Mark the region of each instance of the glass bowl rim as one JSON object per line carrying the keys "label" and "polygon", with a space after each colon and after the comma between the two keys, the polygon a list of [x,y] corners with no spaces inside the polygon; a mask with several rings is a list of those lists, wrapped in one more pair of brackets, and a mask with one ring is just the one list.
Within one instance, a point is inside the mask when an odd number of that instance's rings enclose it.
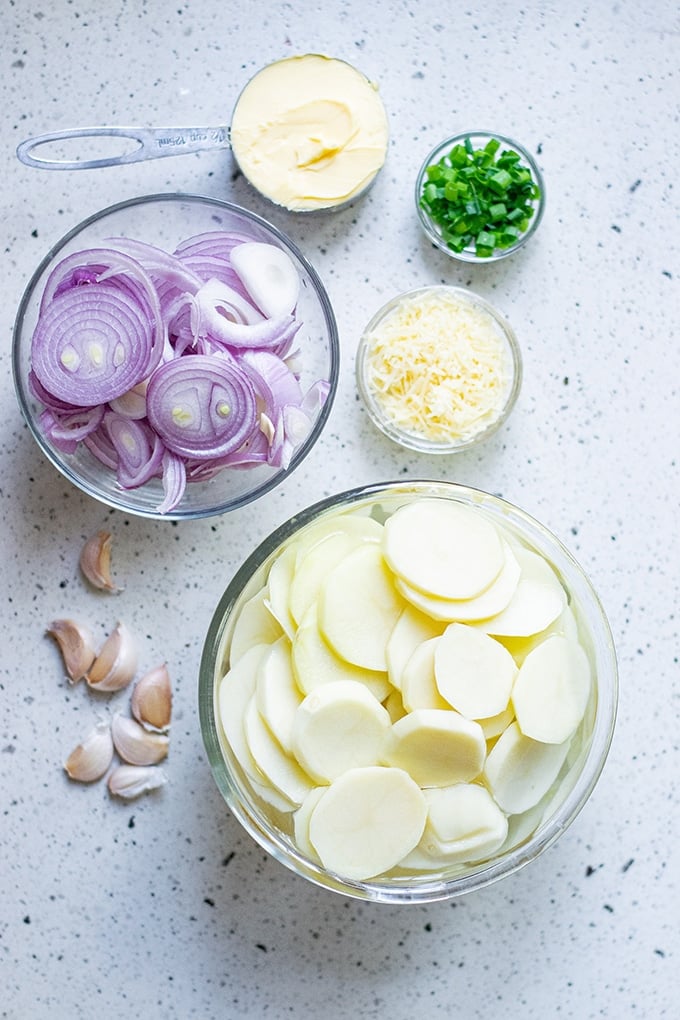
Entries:
{"label": "glass bowl rim", "polygon": [[[510,136],[492,130],[475,129],[468,131],[461,131],[444,139],[435,146],[423,161],[417,174],[414,193],[416,209],[421,228],[433,245],[453,259],[475,265],[483,265],[497,262],[511,255],[524,246],[537,230],[544,214],[546,199],[545,180],[534,156],[520,143]],[[505,249],[496,249],[492,255],[487,257],[478,256],[472,251],[465,249],[461,252],[455,252],[449,248],[420,204],[423,182],[428,166],[440,158],[444,150],[468,138],[479,138],[494,139],[517,150],[528,164],[535,181],[540,189],[540,195],[535,206],[534,215],[527,229],[517,240],[515,244]]]}
{"label": "glass bowl rim", "polygon": [[[504,424],[514,408],[520,393],[523,377],[523,360],[521,348],[513,327],[501,312],[484,297],[467,288],[452,284],[438,283],[423,286],[397,294],[378,309],[364,328],[355,354],[355,376],[358,389],[369,418],[379,431],[402,447],[422,454],[450,455],[470,449],[494,435]],[[497,417],[479,433],[464,441],[433,441],[402,430],[383,414],[380,405],[372,396],[365,380],[365,363],[369,348],[368,336],[386,315],[402,302],[420,295],[438,291],[444,291],[480,308],[492,317],[502,333],[509,351],[512,370],[512,380],[506,399]]]}
{"label": "glass bowl rim", "polygon": [[[340,347],[338,326],[328,293],[317,271],[292,239],[282,230],[259,214],[233,202],[189,192],[157,192],[127,198],[91,213],[54,242],[31,275],[18,305],[12,332],[12,370],[14,389],[22,416],[40,450],[53,467],[79,490],[106,506],[138,517],[160,521],[194,520],[221,515],[251,503],[272,490],[301,464],[322,433],[333,406],[339,381]],[[126,490],[122,490],[120,499],[81,477],[47,440],[35,421],[22,371],[22,335],[25,316],[43,276],[63,249],[92,226],[106,218],[137,206],[163,202],[213,206],[251,221],[271,235],[293,254],[311,280],[315,294],[319,301],[328,336],[329,372],[329,392],[310,433],[293,455],[287,468],[276,471],[257,486],[235,497],[204,507],[182,509],[182,503],[166,515],[125,501]]]}
{"label": "glass bowl rim", "polygon": [[[617,657],[612,632],[602,603],[584,569],[556,535],[527,512],[501,496],[461,483],[420,478],[408,481],[390,480],[361,486],[328,496],[294,514],[263,539],[236,571],[219,600],[205,638],[199,666],[198,701],[200,729],[212,776],[230,811],[252,838],[279,863],[317,886],[361,900],[393,904],[420,903],[449,900],[490,885],[522,869],[549,848],[577,817],[593,792],[606,763],[616,724],[619,690]],[[324,870],[277,836],[272,827],[239,793],[221,751],[214,709],[215,673],[223,635],[232,609],[249,581],[280,545],[323,513],[337,509],[347,509],[378,497],[397,493],[417,495],[445,495],[475,504],[490,504],[494,511],[512,517],[524,536],[546,544],[570,572],[570,591],[577,583],[581,597],[586,596],[596,619],[587,616],[589,637],[600,636],[600,654],[605,660],[608,682],[602,685],[596,672],[597,700],[589,745],[578,774],[559,808],[528,838],[495,861],[474,865],[469,873],[409,886],[372,880],[354,881]]]}

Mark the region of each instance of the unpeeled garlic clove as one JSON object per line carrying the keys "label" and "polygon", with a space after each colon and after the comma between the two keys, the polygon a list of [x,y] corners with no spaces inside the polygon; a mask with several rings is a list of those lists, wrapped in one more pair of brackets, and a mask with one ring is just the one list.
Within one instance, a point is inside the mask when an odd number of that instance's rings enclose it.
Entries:
{"label": "unpeeled garlic clove", "polygon": [[167,777],[161,768],[156,765],[147,766],[127,765],[119,765],[111,772],[108,782],[108,788],[111,794],[126,799],[133,799],[145,793],[159,788],[167,782]]}
{"label": "unpeeled garlic clove", "polygon": [[111,592],[118,592],[122,590],[113,583],[111,576],[111,553],[112,535],[109,531],[100,530],[86,541],[81,551],[79,563],[82,573],[95,588]]}
{"label": "unpeeled garlic clove", "polygon": [[119,622],[100,650],[86,677],[89,686],[98,691],[111,692],[120,690],[128,685],[134,676],[137,669],[138,655],[136,642],[130,631],[123,623]]}
{"label": "unpeeled garlic clove", "polygon": [[112,762],[114,749],[113,741],[109,723],[103,719],[99,719],[95,726],[82,742],[71,752],[64,765],[64,769],[72,780],[87,783],[93,782],[103,776]]}
{"label": "unpeeled garlic clove", "polygon": [[114,746],[119,755],[127,764],[145,766],[156,764],[168,755],[169,739],[166,735],[150,732],[133,719],[118,714],[113,717],[111,728]]}
{"label": "unpeeled garlic clove", "polygon": [[164,731],[168,729],[171,720],[172,702],[172,693],[169,674],[166,663],[147,672],[137,683],[134,688],[131,699],[131,710],[134,717],[142,726],[153,730]]}
{"label": "unpeeled garlic clove", "polygon": [[52,622],[47,629],[47,634],[56,640],[60,650],[70,682],[75,683],[84,678],[95,660],[95,647],[92,635],[88,628],[72,619],[59,619]]}

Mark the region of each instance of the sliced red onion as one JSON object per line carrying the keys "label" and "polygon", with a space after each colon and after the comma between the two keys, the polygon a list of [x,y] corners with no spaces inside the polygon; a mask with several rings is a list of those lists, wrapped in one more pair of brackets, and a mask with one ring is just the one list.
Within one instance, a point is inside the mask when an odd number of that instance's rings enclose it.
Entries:
{"label": "sliced red onion", "polygon": [[54,397],[76,405],[93,406],[119,396],[142,380],[156,366],[162,353],[163,333],[159,300],[151,280],[139,262],[124,253],[102,249],[93,249],[66,256],[50,274],[41,300],[40,313],[32,341],[32,370],[42,386]]}
{"label": "sliced red onion", "polygon": [[237,245],[249,242],[253,240],[252,236],[234,231],[208,231],[191,237],[184,240],[177,245],[174,254],[182,257],[190,255],[215,256],[228,261],[232,251]]}
{"label": "sliced red onion", "polygon": [[281,248],[270,243],[251,241],[238,246],[231,252],[231,263],[251,298],[266,317],[273,318],[293,313],[296,307],[300,290],[300,278],[296,268],[289,254]]}
{"label": "sliced red onion", "polygon": [[252,238],[236,232],[214,231],[195,236],[181,243],[175,250],[175,254],[190,270],[204,281],[215,278],[229,285],[240,292],[244,298],[248,296],[240,278],[231,264],[231,252],[237,247],[252,240]]}
{"label": "sliced red onion", "polygon": [[116,471],[118,466],[118,455],[103,424],[94,431],[83,440],[84,444],[97,460],[112,471]]}
{"label": "sliced red onion", "polygon": [[268,464],[269,441],[261,431],[255,430],[240,448],[224,456],[207,461],[186,460],[187,474],[187,480],[192,482],[208,480],[225,468],[249,468],[259,464]]}
{"label": "sliced red onion", "polygon": [[147,383],[144,381],[119,397],[115,398],[109,402],[109,406],[114,412],[130,419],[140,420],[146,417],[146,389]]}
{"label": "sliced red onion", "polygon": [[293,362],[295,355],[291,354],[291,350],[293,342],[301,325],[301,322],[295,321],[294,327],[283,334],[279,342],[271,347],[272,352],[283,360],[289,361]]}
{"label": "sliced red onion", "polygon": [[28,380],[30,391],[37,400],[47,408],[60,412],[72,412],[78,409],[74,404],[66,402],[57,398],[43,387],[31,367],[29,373]]}
{"label": "sliced red onion", "polygon": [[267,460],[270,465],[287,469],[294,453],[297,448],[308,436],[312,426],[311,420],[300,408],[293,405],[288,405],[280,410],[276,420],[274,435],[271,441]]}
{"label": "sliced red onion", "polygon": [[240,293],[243,298],[248,298],[247,293],[238,275],[229,262],[212,256],[194,255],[182,256],[181,260],[188,270],[203,283],[212,279],[216,279]]}
{"label": "sliced red onion", "polygon": [[192,294],[185,293],[175,296],[164,308],[163,313],[167,326],[170,349],[169,356],[164,356],[163,360],[168,360],[172,357],[182,354],[187,348],[196,346],[196,337],[193,327],[195,299]]}
{"label": "sliced red onion", "polygon": [[65,453],[75,453],[81,443],[108,469],[114,471],[122,488],[137,488],[156,476],[162,479],[163,497],[157,512],[169,513],[181,502],[187,482],[206,481],[225,468],[246,469],[261,465],[285,469],[312,426],[312,419],[328,396],[329,385],[320,381],[303,394],[292,346],[300,324],[294,314],[300,284],[293,262],[284,250],[235,232],[213,231],[187,239],[171,254],[149,243],[127,238],[114,238],[117,249],[92,249],[67,256],[52,271],[45,286],[33,340],[29,386],[44,408],[40,422],[49,440]]}
{"label": "sliced red onion", "polygon": [[330,392],[330,385],[328,381],[323,379],[317,381],[311,385],[305,394],[301,403],[301,408],[310,418],[315,417],[324,405]]}
{"label": "sliced red onion", "polygon": [[121,395],[143,380],[155,366],[161,347],[155,342],[155,330],[141,310],[111,282],[72,288],[58,295],[44,311],[38,321],[32,338],[32,365],[34,373],[44,388],[59,399],[81,406],[93,406]]}
{"label": "sliced red onion", "polygon": [[247,324],[260,322],[265,318],[249,299],[243,296],[236,290],[218,279],[212,278],[205,283],[195,295],[195,301],[202,315],[208,315],[217,312],[235,322]]}
{"label": "sliced red onion", "polygon": [[158,318],[158,297],[152,281],[142,265],[135,259],[122,252],[111,249],[99,248],[76,252],[64,258],[52,271],[47,279],[41,300],[40,315],[59,293],[74,288],[85,287],[114,277],[119,287],[134,298],[140,305],[145,306],[150,319]]}
{"label": "sliced red onion", "polygon": [[152,244],[127,237],[114,237],[106,241],[115,245],[117,249],[137,260],[149,274],[160,295],[169,290],[193,293],[199,289],[203,281],[179,258]]}
{"label": "sliced red onion", "polygon": [[165,514],[171,511],[178,505],[182,498],[186,487],[187,475],[185,461],[179,456],[166,449],[162,458],[162,479],[164,494],[164,499],[157,507],[157,511],[161,514]]}
{"label": "sliced red onion", "polygon": [[301,325],[291,316],[286,316],[275,319],[265,319],[256,323],[237,323],[218,313],[211,320],[208,329],[209,336],[220,341],[229,347],[238,349],[277,348],[288,344]]}
{"label": "sliced red onion", "polygon": [[[275,335],[277,327],[273,320],[264,319],[261,313],[247,300],[239,295],[237,291],[218,280],[212,279],[205,284],[192,299],[190,330],[196,338],[212,338],[234,344],[233,336],[262,336],[271,337],[271,342],[279,342]],[[238,331],[238,326],[247,328]],[[252,346],[257,346],[257,340]]]}
{"label": "sliced red onion", "polygon": [[135,421],[114,412],[107,412],[104,419],[104,425],[113,446],[118,456],[117,473],[118,480],[123,488],[137,488],[159,473],[162,465],[162,458],[165,451],[161,438],[145,421]]}
{"label": "sliced red onion", "polygon": [[83,440],[98,428],[104,416],[104,406],[85,408],[64,413],[59,413],[47,408],[41,412],[39,421],[44,432],[53,444],[64,453],[73,454]]}
{"label": "sliced red onion", "polygon": [[282,407],[287,404],[300,404],[302,400],[302,392],[299,382],[283,361],[271,352],[263,350],[250,350],[243,353],[240,361],[250,376],[256,391],[263,401],[265,412],[273,421]]}
{"label": "sliced red onion", "polygon": [[158,367],[150,378],[147,393],[147,404],[149,421],[168,449],[181,455],[198,459],[209,459],[222,456],[238,448],[256,426],[256,405],[253,387],[245,372],[230,360],[202,355],[188,354]]}

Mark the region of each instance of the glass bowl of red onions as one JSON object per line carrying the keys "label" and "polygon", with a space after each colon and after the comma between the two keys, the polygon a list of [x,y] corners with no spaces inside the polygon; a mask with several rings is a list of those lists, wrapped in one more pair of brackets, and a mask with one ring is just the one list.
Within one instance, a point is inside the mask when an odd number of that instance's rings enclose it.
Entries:
{"label": "glass bowl of red onions", "polygon": [[318,274],[295,244],[272,224],[240,206],[195,195],[170,193],[142,196],[108,207],[86,219],[56,243],[38,266],[21,300],[14,329],[13,370],[18,403],[36,442],[53,466],[85,493],[114,508],[145,517],[174,520],[217,515],[246,504],[268,492],[294,470],[319,438],[330,412],[339,376],[339,340],[333,308]]}

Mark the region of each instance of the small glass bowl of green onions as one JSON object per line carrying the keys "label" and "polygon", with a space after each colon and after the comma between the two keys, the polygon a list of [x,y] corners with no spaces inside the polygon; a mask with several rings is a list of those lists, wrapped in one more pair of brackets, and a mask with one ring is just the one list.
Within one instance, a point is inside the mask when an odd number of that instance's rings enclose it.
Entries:
{"label": "small glass bowl of green onions", "polygon": [[511,139],[491,132],[469,131],[450,137],[435,147],[424,161],[418,174],[415,192],[416,206],[422,227],[433,244],[450,256],[469,263],[489,263],[506,257],[521,248],[536,231],[542,218],[545,200],[545,189],[542,175],[534,159],[524,147]]}

